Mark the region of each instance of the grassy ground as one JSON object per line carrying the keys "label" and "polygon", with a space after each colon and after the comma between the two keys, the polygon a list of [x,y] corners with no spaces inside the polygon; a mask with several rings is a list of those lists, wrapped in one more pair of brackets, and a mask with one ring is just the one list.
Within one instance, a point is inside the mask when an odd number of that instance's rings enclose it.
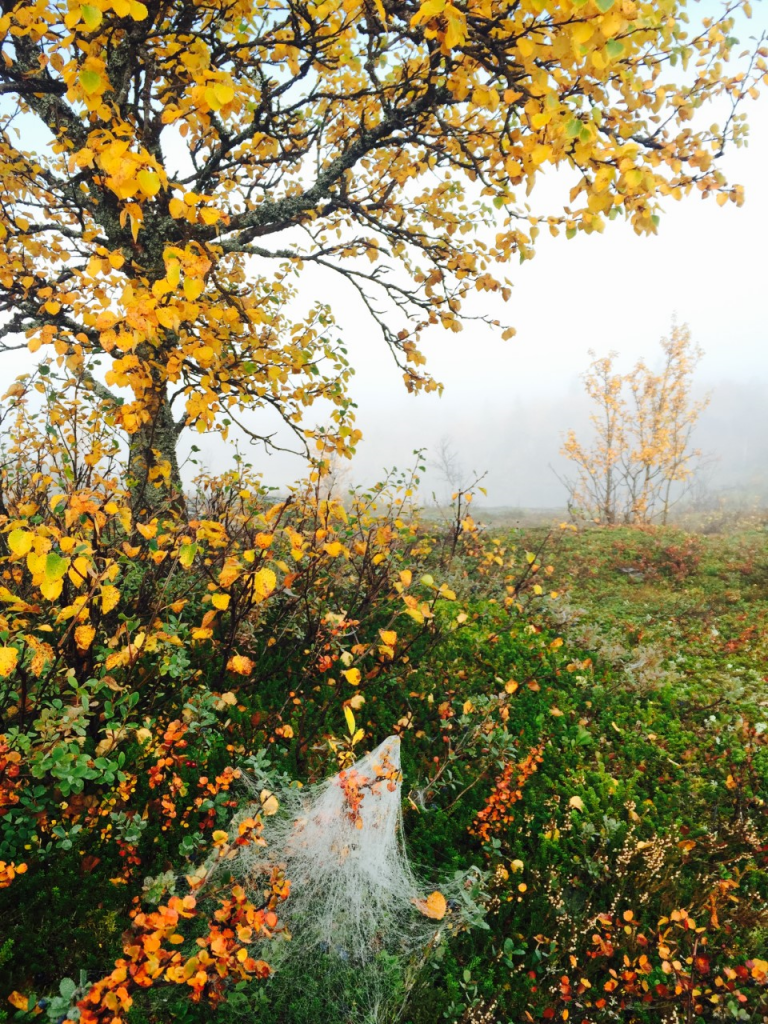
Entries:
{"label": "grassy ground", "polygon": [[766,682],[768,646],[768,547],[765,529],[754,527],[732,533],[696,534],[674,529],[590,529],[577,534],[566,531],[555,559],[555,580],[565,592],[559,615],[569,637],[624,672],[628,682],[640,690],[653,688],[663,681],[674,682],[681,694],[702,696],[737,707],[742,701],[755,708],[768,705]]}
{"label": "grassy ground", "polygon": [[[447,877],[475,866],[485,875],[484,925],[454,934],[453,909],[442,926],[451,939],[438,947],[398,1020],[403,1024],[522,1024],[551,1020],[580,1024],[697,1024],[720,1021],[768,1022],[768,539],[759,524],[728,533],[688,533],[675,529],[552,529],[535,522],[479,552],[459,546],[450,560],[436,544],[424,566],[457,594],[436,607],[437,630],[421,628],[395,604],[384,604],[362,628],[375,638],[395,623],[400,644],[412,630],[402,658],[366,662],[355,714],[367,750],[395,730],[403,737],[405,835],[414,865],[437,889]],[[8,936],[0,945],[0,992],[49,993],[66,977],[99,978],[122,952],[126,913],[117,855],[98,835],[54,859],[42,861],[0,893],[0,915]],[[262,743],[264,721],[278,709],[282,731],[269,747],[274,769],[307,782],[337,770],[326,738],[341,718],[338,690],[318,672],[298,625],[295,650],[253,642],[258,684],[234,681],[238,702],[219,700],[215,685],[174,763],[180,779],[179,817],[190,813],[184,791],[200,788],[200,764],[211,777]],[[280,982],[292,997],[281,1003],[278,990],[242,981],[212,1010],[206,999],[192,1004],[184,987],[136,993],[129,1024],[198,1024],[258,1018],[279,1024],[352,1024],[341,995],[314,991],[305,978],[285,975]],[[154,788],[146,793],[148,827],[132,842],[137,876],[177,876],[196,856],[160,817]],[[28,1011],[0,1007],[0,1021],[61,1020],[59,1003],[30,997]],[[206,804],[201,832],[226,826],[235,799],[226,787]],[[333,567],[328,586],[339,606],[349,606],[345,576]],[[346,632],[323,635],[320,654],[346,650]],[[265,637],[277,629],[265,619]]]}
{"label": "grassy ground", "polygon": [[[465,1022],[554,1019],[587,1022],[767,1020],[768,942],[768,821],[765,798],[768,793],[768,548],[764,529],[751,528],[728,534],[690,534],[676,529],[590,529],[579,532],[557,530],[550,542],[551,585],[559,595],[546,609],[493,641],[470,650],[471,635],[460,639],[462,672],[471,679],[485,659],[503,680],[511,673],[522,683],[509,726],[519,737],[518,764],[540,739],[543,760],[535,773],[524,778],[505,826],[493,830],[483,850],[497,885],[486,938],[468,940],[449,973],[444,1018]],[[522,533],[522,548],[536,550],[548,532],[540,527]],[[416,1021],[439,1019],[427,1012]]]}

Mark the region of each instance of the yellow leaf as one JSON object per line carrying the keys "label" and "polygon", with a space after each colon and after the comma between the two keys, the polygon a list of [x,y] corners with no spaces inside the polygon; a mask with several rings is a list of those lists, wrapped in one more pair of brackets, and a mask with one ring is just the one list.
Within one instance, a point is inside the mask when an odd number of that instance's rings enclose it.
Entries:
{"label": "yellow leaf", "polygon": [[8,1002],[18,1010],[27,1011],[29,1004],[29,997],[17,991],[13,991],[8,998]]}
{"label": "yellow leaf", "polygon": [[51,581],[46,579],[40,585],[40,591],[47,600],[54,601],[58,599],[62,591],[63,583],[61,579]]}
{"label": "yellow leaf", "polygon": [[119,603],[120,597],[120,592],[118,588],[111,585],[101,587],[101,604],[103,614],[107,614]]}
{"label": "yellow leaf", "polygon": [[275,814],[279,808],[279,803],[276,797],[271,791],[265,789],[260,792],[260,800],[262,813],[267,816],[271,816]]}
{"label": "yellow leaf", "polygon": [[395,646],[397,639],[397,632],[390,630],[379,630],[379,634],[384,644],[391,647]]}
{"label": "yellow leaf", "polygon": [[253,576],[253,593],[255,601],[263,601],[267,599],[275,589],[277,580],[275,573],[270,569],[266,568],[262,568]]}
{"label": "yellow leaf", "polygon": [[77,627],[74,632],[77,647],[81,650],[87,650],[91,645],[95,636],[95,628],[91,625],[84,624]]}
{"label": "yellow leaf", "polygon": [[17,528],[8,535],[8,544],[13,554],[20,556],[26,555],[31,549],[34,538],[34,534],[19,528]]}
{"label": "yellow leaf", "polygon": [[360,684],[361,678],[360,670],[356,668],[351,668],[346,670],[342,673],[346,679],[351,685],[356,686]]}
{"label": "yellow leaf", "polygon": [[230,596],[226,594],[217,593],[212,596],[211,602],[215,608],[222,611],[228,608],[230,601]]}
{"label": "yellow leaf", "polygon": [[570,798],[568,803],[569,807],[582,811],[584,810],[584,806],[583,801],[580,796],[575,795]]}
{"label": "yellow leaf", "polygon": [[203,208],[200,212],[200,216],[204,223],[209,226],[217,222],[221,216],[220,211],[209,207],[207,208]]}
{"label": "yellow leaf", "polygon": [[90,565],[90,560],[80,555],[75,559],[70,568],[68,574],[69,579],[75,587],[81,587],[87,578]]}
{"label": "yellow leaf", "polygon": [[247,676],[251,674],[254,666],[251,659],[242,655],[233,655],[227,663],[227,669],[240,675]]}
{"label": "yellow leaf", "polygon": [[232,86],[224,83],[217,83],[213,90],[216,98],[221,107],[230,103],[234,97],[234,90]]}
{"label": "yellow leaf", "polygon": [[204,281],[200,278],[195,278],[185,277],[183,284],[183,290],[186,298],[190,301],[194,301],[200,296],[204,289]]}
{"label": "yellow leaf", "polygon": [[13,647],[4,646],[0,648],[0,676],[9,676],[14,670],[18,660],[18,651]]}
{"label": "yellow leaf", "polygon": [[136,177],[139,185],[144,194],[151,197],[157,194],[160,190],[161,186],[161,182],[160,178],[156,172],[145,169],[138,172]]}
{"label": "yellow leaf", "polygon": [[356,730],[356,725],[354,715],[349,707],[345,706],[344,709],[344,713],[350,736],[354,734]]}

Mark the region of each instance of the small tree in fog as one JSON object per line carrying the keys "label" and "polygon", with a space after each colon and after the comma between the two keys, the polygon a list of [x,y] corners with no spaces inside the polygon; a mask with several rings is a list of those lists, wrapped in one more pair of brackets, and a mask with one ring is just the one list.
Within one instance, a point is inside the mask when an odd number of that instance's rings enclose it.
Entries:
{"label": "small tree in fog", "polygon": [[623,375],[614,370],[615,351],[604,357],[594,358],[583,380],[594,409],[590,418],[595,432],[591,445],[585,445],[569,430],[561,452],[576,465],[576,477],[566,479],[570,507],[603,523],[667,522],[671,506],[684,494],[701,452],[691,446],[692,430],[710,399],[693,400],[693,374],[704,353],[693,341],[688,326],[673,324],[670,336],[661,340],[663,359],[660,371],[654,372],[641,359],[630,373]]}

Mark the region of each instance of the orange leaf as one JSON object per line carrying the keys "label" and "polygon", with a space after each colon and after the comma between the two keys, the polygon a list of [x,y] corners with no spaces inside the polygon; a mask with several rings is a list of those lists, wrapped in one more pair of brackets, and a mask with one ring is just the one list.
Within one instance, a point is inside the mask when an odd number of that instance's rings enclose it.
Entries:
{"label": "orange leaf", "polygon": [[445,916],[447,909],[447,903],[444,896],[438,891],[434,891],[424,901],[414,901],[416,906],[423,915],[434,920],[442,920]]}

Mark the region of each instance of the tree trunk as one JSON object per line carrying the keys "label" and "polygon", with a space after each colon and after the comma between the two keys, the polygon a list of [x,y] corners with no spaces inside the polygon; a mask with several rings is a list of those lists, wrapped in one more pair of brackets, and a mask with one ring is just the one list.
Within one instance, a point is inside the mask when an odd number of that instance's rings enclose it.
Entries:
{"label": "tree trunk", "polygon": [[164,389],[159,388],[148,407],[152,418],[130,437],[128,475],[132,498],[131,502],[134,515],[151,516],[167,512],[184,515],[186,510],[183,488],[176,453],[177,442],[180,431],[174,420],[170,403]]}

